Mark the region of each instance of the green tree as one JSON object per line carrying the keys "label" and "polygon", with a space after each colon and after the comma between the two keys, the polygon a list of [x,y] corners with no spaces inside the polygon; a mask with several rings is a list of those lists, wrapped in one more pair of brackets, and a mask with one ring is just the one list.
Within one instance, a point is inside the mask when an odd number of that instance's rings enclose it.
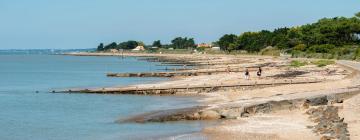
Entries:
{"label": "green tree", "polygon": [[354,61],[355,59],[359,59],[360,57],[360,48],[358,46],[357,49],[356,49],[353,57]]}
{"label": "green tree", "polygon": [[104,47],[103,43],[100,43],[97,48],[97,51],[104,51]]}
{"label": "green tree", "polygon": [[138,41],[137,44],[139,46],[145,46],[145,43],[141,41]]}
{"label": "green tree", "polygon": [[139,42],[137,41],[130,40],[125,42],[120,43],[117,47],[119,49],[132,49],[136,48],[139,44]]}
{"label": "green tree", "polygon": [[[235,44],[236,46],[237,36],[233,34],[226,34],[220,38],[218,42],[217,40],[217,43],[222,50],[231,51],[232,49],[236,49],[234,47]],[[230,50],[229,48],[231,43],[232,44],[233,44],[231,48]]]}
{"label": "green tree", "polygon": [[354,15],[359,18],[360,18],[360,12],[359,12]]}
{"label": "green tree", "polygon": [[228,51],[237,50],[238,46],[238,44],[234,43],[232,43],[228,45],[228,48],[227,46]]}
{"label": "green tree", "polygon": [[272,42],[272,45],[278,47],[279,49],[283,49],[290,48],[289,40],[288,35],[290,29],[285,27],[283,28],[279,28],[274,30],[273,35],[274,35],[271,42]]}
{"label": "green tree", "polygon": [[335,48],[335,45],[329,44],[324,44],[320,45],[316,45],[312,46],[308,49],[309,52],[314,53],[328,53]]}
{"label": "green tree", "polygon": [[271,45],[272,38],[273,34],[269,31],[265,30],[258,32],[246,32],[240,35],[237,40],[238,48],[236,49],[248,50],[246,51],[253,52],[259,51],[264,48]]}
{"label": "green tree", "polygon": [[[297,27],[289,28],[285,27],[276,29],[273,32],[264,30],[259,32],[246,32],[237,37],[234,35],[225,35],[219,39],[218,43],[223,50],[246,50],[252,52],[261,50],[268,46],[274,46],[281,50],[285,50],[294,49],[295,46],[297,50],[300,48],[309,49],[311,48],[310,52],[318,52],[322,53],[329,52],[331,48],[336,48],[337,46],[352,45],[360,43],[360,18],[354,18],[337,17],[335,18],[324,18],[312,24],[309,24]],[[303,47],[306,46],[313,46],[311,47]],[[299,49],[305,51],[307,50]],[[302,44],[299,46],[297,45]]]}
{"label": "green tree", "polygon": [[162,47],[161,41],[159,40],[157,40],[153,42],[152,46],[160,48]]}
{"label": "green tree", "polygon": [[304,44],[299,44],[297,45],[292,49],[300,51],[305,51],[306,49],[306,45]]}
{"label": "green tree", "polygon": [[117,43],[115,42],[113,42],[109,44],[105,46],[104,45],[104,50],[115,49],[117,49]]}
{"label": "green tree", "polygon": [[193,38],[189,38],[185,37],[186,38],[178,37],[174,39],[170,42],[172,43],[171,45],[176,49],[185,49],[194,48],[196,47],[195,42]]}

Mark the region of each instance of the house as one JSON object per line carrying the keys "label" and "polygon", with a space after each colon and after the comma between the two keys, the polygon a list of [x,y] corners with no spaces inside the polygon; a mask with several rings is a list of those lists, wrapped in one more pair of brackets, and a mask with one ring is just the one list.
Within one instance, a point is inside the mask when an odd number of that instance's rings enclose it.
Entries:
{"label": "house", "polygon": [[120,51],[116,49],[110,49],[109,51],[112,53],[118,53]]}
{"label": "house", "polygon": [[219,47],[212,47],[211,50],[220,51],[222,49]]}
{"label": "house", "polygon": [[138,46],[131,51],[144,51],[145,50],[144,46]]}
{"label": "house", "polygon": [[198,44],[197,43],[197,48],[212,48],[212,44],[202,43]]}

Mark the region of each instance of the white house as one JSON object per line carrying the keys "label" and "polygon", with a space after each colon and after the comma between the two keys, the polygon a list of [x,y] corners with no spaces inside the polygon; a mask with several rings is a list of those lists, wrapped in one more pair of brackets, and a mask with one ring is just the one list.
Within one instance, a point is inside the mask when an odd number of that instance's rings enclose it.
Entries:
{"label": "white house", "polygon": [[131,51],[144,51],[145,50],[144,46],[138,46]]}

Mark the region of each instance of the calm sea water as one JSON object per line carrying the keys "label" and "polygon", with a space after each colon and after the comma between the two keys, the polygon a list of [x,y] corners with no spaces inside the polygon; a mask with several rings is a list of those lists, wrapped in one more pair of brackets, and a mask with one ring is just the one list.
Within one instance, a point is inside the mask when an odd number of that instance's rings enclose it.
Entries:
{"label": "calm sea water", "polygon": [[184,97],[164,97],[117,95],[71,94],[54,94],[47,92],[56,89],[60,89],[76,87],[102,87],[118,85],[124,85],[160,81],[166,79],[142,78],[106,78],[105,72],[130,72],[153,71],[164,68],[158,66],[154,63],[139,61],[135,58],[103,57],[81,57],[57,55],[0,55],[0,140],[7,140],[104,140],[142,139],[187,133],[200,130],[202,124],[193,122],[163,123],[135,124],[136,123],[120,124],[114,122],[118,119],[124,118],[137,114],[155,110],[184,107],[196,104],[195,99]]}

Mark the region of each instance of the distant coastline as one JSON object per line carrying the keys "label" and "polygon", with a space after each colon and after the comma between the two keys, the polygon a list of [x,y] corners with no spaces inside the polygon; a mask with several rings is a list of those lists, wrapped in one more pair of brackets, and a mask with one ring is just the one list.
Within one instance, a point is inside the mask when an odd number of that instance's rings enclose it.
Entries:
{"label": "distant coastline", "polygon": [[93,49],[89,48],[91,49],[0,49],[0,54],[61,54],[73,52],[93,52],[97,49]]}

